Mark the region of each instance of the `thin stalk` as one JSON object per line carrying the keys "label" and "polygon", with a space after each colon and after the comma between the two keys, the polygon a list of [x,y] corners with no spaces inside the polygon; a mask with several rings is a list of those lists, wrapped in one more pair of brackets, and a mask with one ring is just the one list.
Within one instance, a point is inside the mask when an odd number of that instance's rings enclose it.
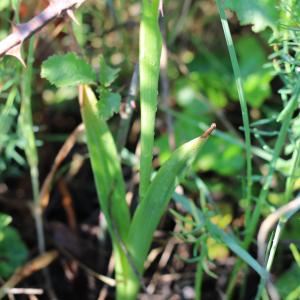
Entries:
{"label": "thin stalk", "polygon": [[229,26],[223,5],[222,0],[216,0],[217,5],[219,12],[224,33],[231,62],[233,70],[240,103],[242,114],[243,125],[245,132],[246,155],[247,181],[247,190],[246,194],[247,208],[245,214],[245,220],[246,224],[250,217],[251,210],[252,190],[252,164],[251,143],[250,126],[249,121],[248,110],[246,100],[244,94],[242,83],[242,79],[238,61],[233,42]]}
{"label": "thin stalk", "polygon": [[34,134],[32,116],[31,99],[32,93],[31,84],[32,80],[33,64],[34,57],[33,56],[34,38],[31,38],[30,41],[29,46],[27,63],[27,67],[24,72],[24,77],[22,83],[22,101],[20,115],[20,129],[25,140],[25,152],[28,163],[30,168],[30,172],[32,185],[33,198],[34,202],[34,215],[36,227],[38,243],[38,248],[41,255],[45,250],[45,240],[43,230],[43,225],[40,207],[39,202],[39,182],[38,161],[38,157],[35,138]]}
{"label": "thin stalk", "polygon": [[[27,67],[24,72],[21,88],[22,94],[22,100],[19,121],[19,129],[24,138],[25,146],[25,154],[30,170],[34,206],[33,204],[33,213],[36,229],[39,253],[42,255],[45,251],[45,240],[43,228],[42,210],[39,201],[39,181],[38,160],[38,156],[33,126],[31,101],[32,95],[32,90],[31,86],[32,82],[34,54],[34,36],[30,40],[29,45],[27,63]],[[47,268],[43,270],[45,278],[47,292],[50,299],[56,299]]]}
{"label": "thin stalk", "polygon": [[152,171],[152,152],[154,140],[155,118],[157,106],[158,83],[160,68],[160,60],[162,41],[158,20],[159,12],[158,13],[159,0],[154,0],[151,2],[148,0],[143,0],[143,7],[141,24],[140,29],[140,42],[139,46],[140,52],[139,56],[140,74],[140,90],[141,112],[141,147],[140,170],[140,184],[139,193],[141,202],[144,198],[150,182],[150,178]]}

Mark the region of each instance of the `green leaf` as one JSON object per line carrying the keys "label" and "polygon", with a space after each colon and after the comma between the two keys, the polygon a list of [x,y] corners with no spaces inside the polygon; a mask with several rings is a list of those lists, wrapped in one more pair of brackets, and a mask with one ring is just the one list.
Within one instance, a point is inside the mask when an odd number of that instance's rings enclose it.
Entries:
{"label": "green leaf", "polygon": [[102,210],[107,220],[110,229],[112,229],[111,219],[113,218],[116,223],[122,237],[126,239],[130,220],[129,211],[125,199],[125,184],[122,175],[120,161],[113,138],[105,121],[100,117],[96,106],[97,102],[95,95],[89,86],[81,86],[80,98],[81,112],[86,131],[87,143],[90,155],[91,163],[98,195]]}
{"label": "green leaf", "polygon": [[167,206],[176,186],[176,179],[187,167],[189,161],[195,157],[206,140],[206,138],[199,137],[181,146],[174,152],[166,163],[164,163],[151,183],[147,191],[144,199],[138,207],[134,215],[130,228],[128,240],[128,248],[135,261],[137,269],[141,272],[143,271],[143,264],[145,260],[152,241],[153,234]]}
{"label": "green leaf", "polygon": [[0,264],[0,277],[4,278],[8,278],[15,270],[18,267],[24,263],[27,257],[28,253],[27,249],[20,237],[17,231],[13,228],[9,226],[10,227],[0,228],[0,251],[1,255]]}
{"label": "green leaf", "polygon": [[120,71],[120,68],[113,68],[108,65],[105,60],[103,56],[100,56],[100,65],[99,80],[102,85],[106,87],[110,86],[112,83],[117,77]]}
{"label": "green leaf", "polygon": [[42,64],[41,77],[45,78],[58,87],[78,85],[79,84],[90,84],[96,82],[96,76],[95,72],[89,64],[82,59],[77,57],[74,53],[68,53],[64,55],[55,55],[49,58]]}
{"label": "green leaf", "polygon": [[100,95],[100,99],[97,103],[97,107],[99,111],[100,116],[105,120],[107,120],[112,117],[115,113],[118,113],[120,109],[121,97],[119,93],[114,93],[112,92],[108,89],[104,88],[100,88],[99,91]]}
{"label": "green leaf", "polygon": [[277,22],[279,13],[273,0],[249,0],[245,1],[235,0],[225,0],[225,7],[230,9],[236,12],[238,18],[242,26],[243,25],[253,25],[251,29],[255,32],[259,32],[265,30],[268,26],[275,32],[277,27]]}
{"label": "green leaf", "polygon": [[89,86],[84,85],[80,87],[80,101],[81,113],[85,129],[89,153],[97,192],[100,204],[108,226],[109,232],[112,238],[115,258],[116,280],[120,280],[120,282],[126,278],[129,268],[128,261],[125,254],[122,249],[115,230],[117,230],[119,238],[126,244],[130,222],[130,213],[125,198],[125,185],[121,168],[120,161],[114,140],[105,121],[100,116],[96,107],[97,103],[96,97]]}

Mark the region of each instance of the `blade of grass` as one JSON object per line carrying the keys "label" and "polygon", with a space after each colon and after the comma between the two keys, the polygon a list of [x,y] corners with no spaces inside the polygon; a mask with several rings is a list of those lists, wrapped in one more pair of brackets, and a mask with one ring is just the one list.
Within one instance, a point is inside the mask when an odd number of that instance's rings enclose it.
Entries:
{"label": "blade of grass", "polygon": [[243,125],[245,132],[246,157],[247,173],[247,191],[246,195],[247,205],[247,209],[245,215],[246,224],[249,219],[251,210],[252,190],[252,163],[251,144],[251,140],[249,119],[248,110],[246,100],[244,94],[242,83],[242,79],[238,61],[233,42],[229,26],[223,4],[221,0],[216,0],[216,2],[219,12],[223,29],[230,58],[233,70],[240,103],[242,114]]}
{"label": "blade of grass", "polygon": [[[29,45],[27,63],[27,68],[24,69],[23,78],[21,86],[21,93],[22,99],[19,120],[19,129],[24,138],[25,148],[25,153],[30,169],[31,180],[34,204],[33,213],[37,233],[38,247],[39,252],[42,256],[46,250],[44,233],[43,224],[42,211],[39,200],[39,180],[38,159],[38,155],[33,126],[31,101],[32,101],[32,86],[33,73],[34,51],[34,36],[29,41]],[[44,269],[43,273],[45,277],[47,293],[51,299],[56,299],[49,274],[48,269]]]}
{"label": "blade of grass", "polygon": [[141,147],[140,170],[140,187],[139,191],[140,195],[140,201],[142,201],[145,196],[148,187],[150,183],[150,178],[152,171],[152,152],[154,140],[155,117],[157,106],[158,83],[160,68],[160,58],[162,43],[161,35],[158,22],[158,12],[159,0],[153,0],[152,2],[148,0],[143,0],[143,5],[142,18],[140,28],[140,42],[139,46],[140,51],[139,55],[140,77],[140,91],[141,113]]}
{"label": "blade of grass", "polygon": [[22,100],[19,119],[19,129],[21,134],[24,138],[25,148],[25,154],[30,168],[30,172],[32,185],[33,198],[34,202],[34,215],[37,233],[38,245],[39,251],[41,255],[45,250],[45,241],[44,237],[42,217],[39,202],[39,180],[38,161],[38,157],[36,143],[33,126],[31,101],[32,93],[31,82],[32,84],[33,65],[34,55],[33,57],[34,47],[34,38],[31,38],[30,40],[28,52],[27,67],[24,71],[21,89]]}
{"label": "blade of grass", "polygon": [[[122,174],[120,162],[114,140],[105,121],[101,118],[96,106],[97,101],[95,95],[90,87],[82,84],[79,88],[79,98],[82,117],[86,132],[87,142],[97,192],[100,204],[108,225],[109,232],[112,238],[115,257],[116,273],[116,280],[121,282],[117,286],[117,299],[126,299],[122,296],[126,295],[126,280],[130,267],[128,260],[119,242],[119,238],[126,245],[130,221],[130,215],[128,207],[125,200],[125,184]],[[117,232],[119,236],[116,236],[116,230]]]}
{"label": "blade of grass", "polygon": [[[201,136],[181,146],[172,154],[170,158],[160,169],[148,189],[144,200],[139,205],[133,217],[129,232],[128,241],[128,248],[135,261],[135,264],[139,272],[142,274],[145,260],[152,242],[153,234],[158,225],[161,217],[165,211],[170,199],[173,194],[176,184],[176,179],[182,172],[186,170],[189,161],[194,158],[210,134],[215,128],[216,124],[212,124],[212,126]],[[139,283],[133,275],[128,284],[132,292],[133,300],[139,289]]]}
{"label": "blade of grass", "polygon": [[[123,178],[119,159],[113,138],[105,121],[100,116],[97,110],[96,104],[97,100],[91,88],[86,85],[82,85],[80,88],[80,100],[81,112],[86,131],[87,143],[94,175],[95,182],[102,210],[109,223],[110,221],[109,209],[112,213],[112,217],[116,223],[120,234],[123,239],[126,239],[127,232],[129,228],[130,219],[129,210],[125,200],[125,184]],[[110,204],[109,201],[111,191],[113,191],[114,196],[113,196]]]}

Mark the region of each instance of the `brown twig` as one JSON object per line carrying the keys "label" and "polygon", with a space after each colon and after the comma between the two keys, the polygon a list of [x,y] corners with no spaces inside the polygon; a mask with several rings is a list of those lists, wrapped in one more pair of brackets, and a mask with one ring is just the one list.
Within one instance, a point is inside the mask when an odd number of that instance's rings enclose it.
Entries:
{"label": "brown twig", "polygon": [[75,261],[81,269],[85,271],[88,274],[92,276],[98,280],[111,287],[112,287],[116,286],[116,282],[114,279],[104,275],[98,273],[93,270],[76,258],[71,254],[68,250],[60,248],[59,250],[66,256],[71,259]]}
{"label": "brown twig", "polygon": [[214,123],[212,123],[210,127],[201,135],[201,138],[205,139],[209,137],[211,134],[216,128],[216,124]]}
{"label": "brown twig", "polygon": [[68,154],[74,145],[77,140],[79,135],[84,131],[84,125],[81,123],[82,124],[78,125],[65,142],[61,149],[60,150],[57,155],[50,171],[45,180],[41,189],[39,200],[40,206],[41,204],[42,209],[45,209],[48,204],[49,200],[49,195],[53,178],[55,174],[62,162]]}
{"label": "brown twig", "polygon": [[0,42],[0,57],[7,55],[11,55],[15,56],[21,60],[21,54],[20,50],[23,42],[30,37],[35,33],[40,30],[51,21],[60,16],[66,13],[73,19],[73,14],[72,9],[80,6],[85,0],[63,0],[65,1],[57,0],[51,0],[49,5],[41,12],[36,16],[29,21],[25,23],[21,23],[13,26],[12,34],[11,34],[1,41]]}
{"label": "brown twig", "polygon": [[278,222],[280,218],[289,213],[293,211],[296,211],[300,209],[300,197],[298,197],[292,201],[281,207],[271,214],[263,221],[261,225],[257,236],[258,256],[258,260],[263,264],[265,260],[266,241],[269,233],[273,226]]}
{"label": "brown twig", "polygon": [[28,288],[12,288],[7,291],[8,294],[19,295],[41,295],[43,294],[43,290],[42,289]]}
{"label": "brown twig", "polygon": [[67,218],[68,224],[71,230],[74,232],[76,231],[76,223],[77,225],[76,219],[76,215],[74,210],[73,199],[65,181],[62,179],[61,178],[58,182],[58,187],[62,196],[62,202]]}
{"label": "brown twig", "polygon": [[58,252],[56,251],[49,251],[39,256],[31,261],[27,263],[22,267],[18,269],[17,270],[0,289],[0,299],[2,299],[10,289],[14,287],[18,284],[24,279],[28,277],[34,273],[46,267],[55,260],[58,256]]}

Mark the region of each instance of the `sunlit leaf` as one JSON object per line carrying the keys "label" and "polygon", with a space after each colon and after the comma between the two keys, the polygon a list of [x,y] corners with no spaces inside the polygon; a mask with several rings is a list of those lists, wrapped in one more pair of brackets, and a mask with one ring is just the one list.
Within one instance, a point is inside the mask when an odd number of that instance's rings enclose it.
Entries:
{"label": "sunlit leaf", "polygon": [[90,84],[96,81],[96,75],[92,67],[82,59],[78,57],[73,53],[69,53],[64,55],[56,55],[52,56],[42,63],[41,77],[45,78],[58,87],[78,85],[79,84]]}
{"label": "sunlit leaf", "polygon": [[110,118],[116,113],[118,113],[120,109],[121,97],[119,93],[114,93],[112,92],[108,89],[104,88],[100,88],[99,91],[100,95],[100,99],[97,103],[97,108],[98,106],[99,113],[104,120],[108,120]]}

